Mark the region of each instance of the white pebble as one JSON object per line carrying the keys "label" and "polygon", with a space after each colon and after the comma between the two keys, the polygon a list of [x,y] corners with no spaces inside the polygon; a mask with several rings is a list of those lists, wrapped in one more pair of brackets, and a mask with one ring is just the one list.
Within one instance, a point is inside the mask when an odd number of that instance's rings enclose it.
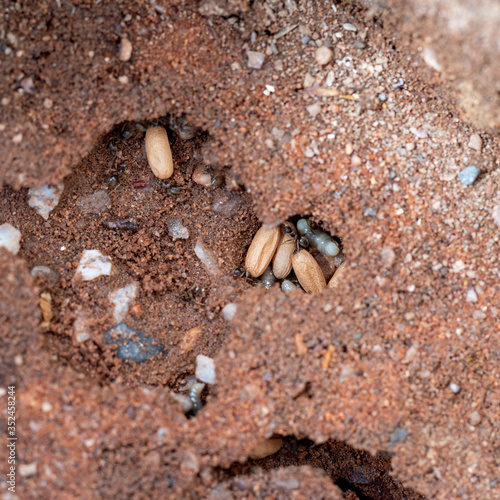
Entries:
{"label": "white pebble", "polygon": [[263,53],[254,51],[247,51],[246,54],[248,59],[247,64],[248,67],[252,69],[261,69],[265,59],[265,55]]}
{"label": "white pebble", "polygon": [[466,267],[466,266],[462,260],[456,260],[452,266],[452,272],[457,273],[463,271]]}
{"label": "white pebble", "polygon": [[221,312],[225,320],[229,322],[235,317],[237,310],[237,305],[234,303],[230,303],[225,306],[224,307]]}
{"label": "white pebble", "polygon": [[461,388],[460,386],[454,383],[450,383],[449,387],[451,391],[455,394],[458,394],[460,392]]}
{"label": "white pebble", "polygon": [[394,251],[391,247],[387,246],[386,246],[382,248],[381,253],[381,262],[383,266],[383,267],[390,268],[394,264],[396,257],[396,255]]}
{"label": "white pebble", "polygon": [[409,131],[416,137],[420,139],[424,139],[428,137],[428,134],[424,130],[418,129],[414,127],[410,127]]}
{"label": "white pebble", "polygon": [[422,55],[425,63],[431,68],[438,72],[442,72],[442,66],[439,62],[433,49],[429,47],[423,48]]}
{"label": "white pebble", "polygon": [[182,223],[179,219],[167,219],[166,222],[169,233],[173,240],[180,239],[189,239],[189,231]]}
{"label": "white pebble", "polygon": [[477,411],[473,411],[470,416],[470,424],[474,426],[478,426],[482,419],[481,414]]}
{"label": "white pebble", "polygon": [[304,88],[309,88],[313,86],[315,82],[315,78],[310,73],[306,73],[304,78],[303,85]]}
{"label": "white pebble", "polygon": [[90,339],[92,337],[88,331],[86,318],[82,316],[77,316],[74,322],[73,327],[73,333],[75,338],[78,343],[82,343]]}
{"label": "white pebble", "polygon": [[345,23],[343,26],[344,29],[348,31],[358,32],[357,31],[357,27],[350,23]]}
{"label": "white pebble", "polygon": [[329,48],[325,46],[322,46],[317,49],[315,56],[316,61],[319,65],[323,66],[327,64],[332,60],[333,56],[333,51]]}
{"label": "white pebble", "polygon": [[477,294],[473,288],[471,288],[467,291],[466,300],[468,302],[477,302],[478,298]]}
{"label": "white pebble", "polygon": [[138,288],[137,283],[133,282],[127,286],[114,291],[107,296],[114,305],[114,309],[113,314],[115,319],[116,325],[120,323],[125,319],[129,309],[130,304],[136,297]]}
{"label": "white pebble", "polygon": [[209,357],[202,355],[198,355],[196,358],[197,365],[195,374],[197,379],[202,382],[212,385],[216,382],[215,364],[213,359]]}
{"label": "white pebble", "polygon": [[128,38],[126,37],[122,37],[121,40],[119,56],[120,61],[125,62],[129,61],[132,55],[133,48],[132,44]]}
{"label": "white pebble", "polygon": [[335,75],[333,71],[329,71],[326,78],[326,85],[327,87],[331,87],[333,84],[335,79]]}
{"label": "white pebble", "polygon": [[45,185],[38,189],[30,189],[29,192],[30,198],[28,204],[40,215],[46,220],[48,219],[50,213],[57,205],[64,188],[62,185],[57,185],[49,188],[49,185]]}
{"label": "white pebble", "polygon": [[482,140],[479,134],[475,133],[471,135],[468,145],[468,147],[475,150],[480,152],[482,148]]}
{"label": "white pebble", "polygon": [[28,464],[19,464],[19,475],[24,478],[26,478],[34,476],[37,474],[37,464],[38,463],[35,462]]}
{"label": "white pebble", "polygon": [[216,259],[213,253],[210,249],[206,247],[202,239],[198,237],[194,250],[196,255],[200,260],[210,275],[219,275],[220,271],[217,264]]}
{"label": "white pebble", "polygon": [[491,214],[495,223],[500,227],[500,205],[496,205],[492,210],[492,212]]}
{"label": "white pebble", "polygon": [[307,110],[313,119],[316,118],[317,115],[321,113],[321,105],[320,103],[316,103],[306,107]]}
{"label": "white pebble", "polygon": [[20,244],[21,234],[19,230],[10,224],[6,223],[0,225],[0,248],[4,248],[8,251],[15,255],[19,252],[20,248]]}
{"label": "white pebble", "polygon": [[485,312],[480,310],[477,310],[472,313],[472,318],[476,320],[482,320],[486,319],[487,316]]}
{"label": "white pebble", "polygon": [[102,275],[110,275],[112,266],[110,258],[102,254],[97,250],[84,250],[77,269],[76,274],[81,276],[86,281],[92,280]]}

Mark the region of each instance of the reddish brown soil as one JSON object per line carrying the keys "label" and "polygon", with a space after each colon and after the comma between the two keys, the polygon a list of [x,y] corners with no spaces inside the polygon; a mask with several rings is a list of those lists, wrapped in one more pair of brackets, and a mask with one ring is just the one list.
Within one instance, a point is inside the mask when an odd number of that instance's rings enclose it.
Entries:
{"label": "reddish brown soil", "polygon": [[[466,146],[475,129],[461,117],[452,92],[424,66],[410,36],[399,34],[394,13],[350,3],[306,2],[295,12],[289,3],[224,2],[223,17],[199,15],[197,2],[69,3],[10,4],[1,11],[3,31],[10,34],[2,51],[2,144],[0,222],[15,225],[23,234],[17,258],[0,249],[2,388],[15,382],[18,401],[18,498],[416,498],[494,498],[499,494],[498,453],[499,370],[499,239],[491,211],[499,202],[498,138],[482,132],[483,147],[480,153]],[[308,215],[342,239],[348,268],[341,288],[315,296],[258,288],[233,275],[261,221],[276,224],[296,215]],[[126,323],[165,345],[165,355],[139,364],[121,362],[104,343],[103,333],[114,324],[108,293],[135,281],[139,291]],[[193,374],[198,353],[214,357],[218,382],[205,393],[205,406],[194,418],[187,418],[171,397]],[[162,183],[153,178],[145,159],[142,128],[159,121],[169,128],[175,165],[174,178]],[[113,275],[85,283],[74,275],[83,250],[96,248],[113,259]],[[28,187],[64,181],[64,194],[46,222],[28,205]],[[307,31],[299,27],[274,41],[278,55],[268,55],[261,70],[247,69],[246,49],[265,52],[278,31],[295,24],[308,25],[313,41],[303,44]],[[224,169],[225,183],[209,190],[191,182],[192,169],[205,162]],[[334,70],[333,89],[358,100],[315,96],[302,88],[306,72],[314,73],[323,88],[329,71]],[[274,435],[285,437],[282,451],[260,462],[247,457],[259,440]],[[55,315],[47,332],[39,330],[38,294],[50,291]],[[198,237],[215,253],[220,273],[209,275],[193,251]],[[314,38],[333,41],[334,61],[324,69],[316,66]],[[183,141],[167,115],[182,116],[205,132]],[[472,163],[483,171],[473,187],[462,186],[455,174]],[[189,239],[172,241],[165,223],[178,217],[189,230]],[[102,222],[135,216],[137,232],[107,229]],[[34,265],[48,265],[60,275],[57,283],[28,275]],[[131,39],[134,53],[127,63],[117,59],[121,35]],[[91,336],[85,343],[75,341],[75,320],[83,321]],[[228,324],[220,310],[231,301],[239,304],[236,318]],[[95,210],[90,197],[103,190],[107,201]],[[25,77],[32,77],[35,92],[18,91]],[[322,109],[315,118],[308,107],[317,102]],[[343,29],[344,23],[356,24],[357,33]],[[465,301],[472,286],[478,301]],[[26,464],[36,464],[36,472],[26,472]]]}

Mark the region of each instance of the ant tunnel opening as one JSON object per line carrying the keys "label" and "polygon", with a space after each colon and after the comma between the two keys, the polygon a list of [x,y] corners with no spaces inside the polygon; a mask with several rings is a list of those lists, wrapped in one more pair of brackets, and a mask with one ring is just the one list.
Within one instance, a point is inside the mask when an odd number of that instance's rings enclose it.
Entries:
{"label": "ant tunnel opening", "polygon": [[325,471],[335,485],[344,491],[344,498],[364,500],[385,500],[389,499],[424,500],[423,496],[409,488],[405,488],[390,475],[392,469],[391,462],[391,455],[386,452],[380,452],[375,455],[363,450],[358,450],[341,441],[328,441],[322,444],[317,444],[308,439],[298,439],[294,436],[286,436],[281,439],[281,445],[277,451],[259,459],[250,459],[242,464],[234,464],[228,469],[218,469],[218,479],[232,477],[237,486],[237,478],[248,474],[257,467],[267,471],[278,468],[307,465]]}

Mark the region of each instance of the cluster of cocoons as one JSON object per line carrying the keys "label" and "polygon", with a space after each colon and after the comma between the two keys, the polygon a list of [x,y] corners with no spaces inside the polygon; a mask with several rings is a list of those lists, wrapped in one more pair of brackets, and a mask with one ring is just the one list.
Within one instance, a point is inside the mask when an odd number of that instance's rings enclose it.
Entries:
{"label": "cluster of cocoons", "polygon": [[[266,288],[271,288],[277,280],[282,280],[281,287],[283,291],[287,292],[300,288],[290,277],[290,272],[294,272],[296,280],[307,293],[318,293],[327,288],[334,288],[340,284],[340,279],[345,269],[345,264],[341,262],[339,244],[326,232],[319,229],[313,229],[307,219],[299,219],[296,228],[292,222],[286,222],[278,227],[272,227],[262,226],[255,235],[248,250],[245,261],[245,267],[248,274],[251,278],[260,278],[261,284]],[[317,252],[317,259],[307,249],[312,248],[311,252]],[[326,269],[336,269],[330,273]]]}

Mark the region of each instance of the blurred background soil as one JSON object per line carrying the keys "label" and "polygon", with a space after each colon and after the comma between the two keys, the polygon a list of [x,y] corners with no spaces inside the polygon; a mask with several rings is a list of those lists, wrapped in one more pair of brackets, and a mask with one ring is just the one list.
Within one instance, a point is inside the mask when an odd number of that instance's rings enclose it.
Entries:
{"label": "blurred background soil", "polygon": [[[0,178],[0,224],[9,223],[21,231],[21,248],[16,257],[0,247],[0,394],[2,426],[6,427],[7,385],[17,385],[18,481],[15,495],[1,491],[5,498],[186,498],[479,499],[500,497],[499,430],[500,185],[498,127],[500,123],[499,8],[494,0],[357,2],[209,0],[112,2],[45,0],[3,3],[0,15]],[[340,287],[314,296],[263,289],[238,276],[250,241],[261,223],[277,224],[297,215],[308,216],[342,241],[348,271]],[[117,324],[109,294],[129,285],[137,289],[123,322],[161,344],[163,353],[142,363],[119,360],[103,334]],[[157,181],[148,167],[144,147],[144,129],[157,123],[167,127],[176,171],[169,181]],[[204,406],[196,416],[186,415],[172,393],[184,393],[192,382],[199,353],[214,358],[217,380],[203,392]],[[83,250],[98,249],[114,263],[111,275],[83,282],[76,272]],[[29,204],[31,189],[55,185],[61,198],[46,220]],[[274,435],[284,437],[279,453],[258,461],[248,457],[257,443]],[[209,189],[192,182],[193,169],[207,164],[221,176],[222,184]],[[41,326],[40,296],[51,296],[52,319]],[[481,172],[468,186],[458,174],[473,165]],[[199,244],[214,257],[208,269],[194,251]],[[321,45],[332,49],[332,59],[321,65],[316,52]],[[131,230],[109,229],[109,221],[133,220]],[[29,272],[37,265],[51,270],[36,278]],[[233,303],[233,319],[222,311]]]}

